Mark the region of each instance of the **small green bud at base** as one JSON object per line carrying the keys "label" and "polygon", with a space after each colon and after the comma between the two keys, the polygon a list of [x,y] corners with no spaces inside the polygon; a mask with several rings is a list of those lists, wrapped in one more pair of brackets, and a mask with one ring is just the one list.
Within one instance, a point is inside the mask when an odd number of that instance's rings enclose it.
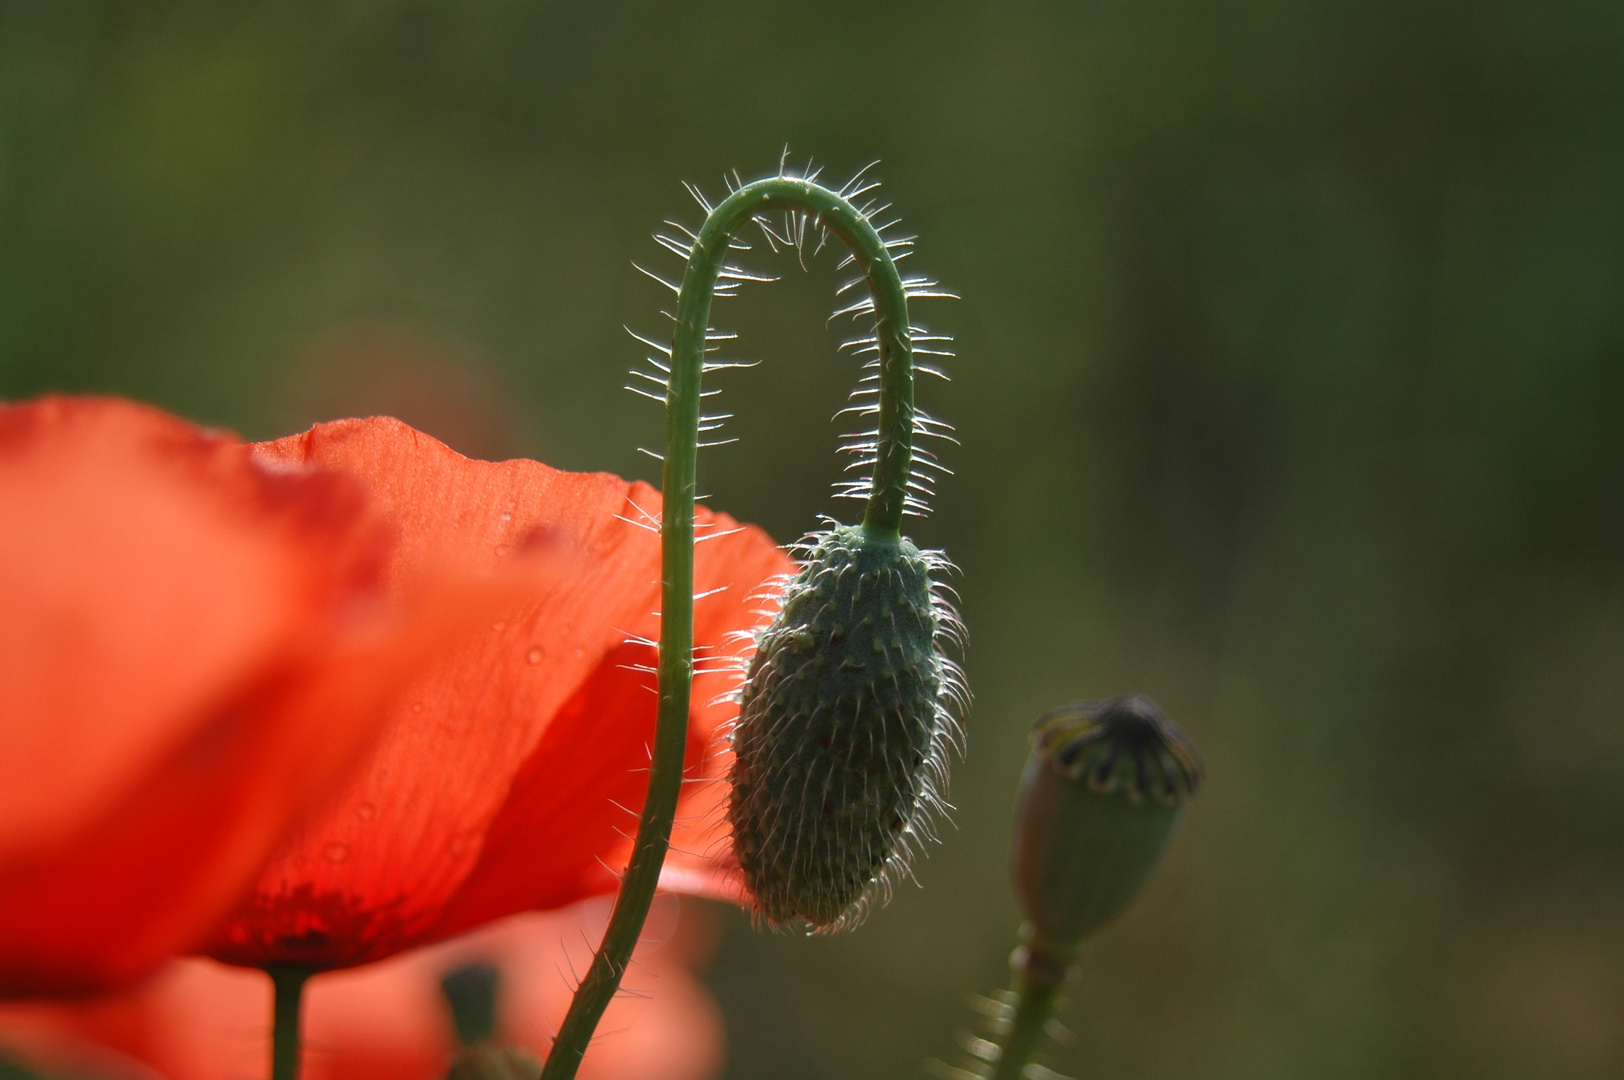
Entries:
{"label": "small green bud at base", "polygon": [[801,570],[786,588],[780,613],[761,637],[747,677],[734,743],[729,814],[736,855],[760,915],[776,926],[804,920],[817,929],[836,929],[859,921],[890,872],[905,866],[912,840],[922,834],[946,777],[945,749],[956,723],[944,703],[962,694],[956,668],[940,654],[937,640],[957,623],[933,591],[930,573],[937,561],[904,538],[874,537],[861,528],[840,527],[810,538]]}
{"label": "small green bud at base", "polygon": [[1011,868],[1017,895],[1029,924],[1015,963],[1064,964],[1076,943],[1127,908],[1155,871],[1182,816],[1184,800],[1200,786],[1203,772],[1190,744],[1148,699],[1135,696],[1067,706],[1041,717],[1032,734],[1033,747],[1018,794]]}
{"label": "small green bud at base", "polygon": [[0,1055],[0,1080],[47,1080],[42,1075],[26,1068],[21,1064],[4,1055]]}
{"label": "small green bud at base", "polygon": [[495,1043],[501,975],[493,965],[475,962],[449,972],[441,979],[441,990],[450,1009],[461,1046],[453,1057],[446,1080],[539,1080],[541,1062],[524,1049],[500,1046]]}
{"label": "small green bud at base", "polygon": [[460,1048],[453,1061],[446,1080],[538,1080],[541,1073],[541,1062],[527,1051],[518,1048],[497,1046],[489,1042]]}
{"label": "small green bud at base", "polygon": [[441,979],[441,988],[452,1016],[460,1043],[467,1045],[488,1041],[494,1037],[497,1021],[497,999],[500,981],[499,971],[489,964],[473,963],[450,972]]}

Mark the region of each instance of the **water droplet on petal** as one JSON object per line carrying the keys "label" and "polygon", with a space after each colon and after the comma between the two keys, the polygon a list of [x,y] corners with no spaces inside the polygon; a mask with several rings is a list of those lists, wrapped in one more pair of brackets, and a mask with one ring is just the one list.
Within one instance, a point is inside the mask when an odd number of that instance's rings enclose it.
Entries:
{"label": "water droplet on petal", "polygon": [[410,710],[414,713],[421,713],[424,708],[424,703],[420,701],[418,702],[414,702]]}
{"label": "water droplet on petal", "polygon": [[532,665],[539,664],[543,657],[543,650],[538,647],[532,647],[528,652],[526,656],[527,662]]}
{"label": "water droplet on petal", "polygon": [[507,545],[503,544],[495,546],[495,554],[499,557],[505,556],[509,550]]}
{"label": "water droplet on petal", "polygon": [[364,820],[371,820],[376,817],[377,809],[375,805],[370,803],[362,803],[356,809],[357,816]]}
{"label": "water droplet on petal", "polygon": [[327,844],[323,852],[328,861],[337,864],[345,862],[350,854],[350,847],[347,843],[335,841]]}
{"label": "water droplet on petal", "polygon": [[505,620],[498,620],[492,623],[492,629],[495,631],[500,632],[506,629],[507,624]]}
{"label": "water droplet on petal", "polygon": [[503,521],[508,521],[512,519],[513,515],[512,511],[506,511],[502,513],[501,517]]}

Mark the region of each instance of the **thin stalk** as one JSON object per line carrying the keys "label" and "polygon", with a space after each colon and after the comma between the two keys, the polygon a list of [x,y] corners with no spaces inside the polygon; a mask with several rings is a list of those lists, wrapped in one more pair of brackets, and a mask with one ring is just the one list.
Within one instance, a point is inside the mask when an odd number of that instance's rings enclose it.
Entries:
{"label": "thin stalk", "polygon": [[312,973],[309,968],[290,966],[277,966],[266,969],[273,982],[274,992],[271,1073],[271,1080],[298,1080],[301,1066],[301,1020],[302,996],[305,984]]}
{"label": "thin stalk", "polygon": [[1025,1068],[1043,1038],[1046,1025],[1053,1011],[1061,986],[1057,983],[1044,983],[1018,982],[1016,992],[1018,999],[1011,1029],[1002,1041],[1001,1051],[992,1080],[1021,1080]]}
{"label": "thin stalk", "polygon": [[647,793],[634,846],[602,944],[576,992],[544,1068],[541,1080],[572,1080],[605,1008],[618,988],[652,902],[667,849],[681,787],[692,677],[694,509],[701,381],[711,303],[733,236],[756,216],[784,209],[807,214],[812,229],[825,227],[845,243],[866,276],[874,303],[881,365],[877,461],[864,521],[865,530],[878,537],[899,537],[911,467],[914,416],[912,348],[905,290],[888,250],[871,223],[844,197],[809,180],[777,176],[741,187],[710,212],[693,245],[681,285],[666,401],[662,527],[662,604],[657,725]]}

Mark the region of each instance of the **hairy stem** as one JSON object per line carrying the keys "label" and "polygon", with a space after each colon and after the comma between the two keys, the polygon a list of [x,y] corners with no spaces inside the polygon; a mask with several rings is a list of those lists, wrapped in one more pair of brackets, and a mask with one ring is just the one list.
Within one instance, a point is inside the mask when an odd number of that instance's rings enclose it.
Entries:
{"label": "hairy stem", "polygon": [[271,1080],[298,1080],[301,1064],[301,1018],[302,996],[305,984],[312,973],[309,968],[290,966],[277,966],[266,969],[273,982],[274,992],[271,1070]]}
{"label": "hairy stem", "polygon": [[872,536],[899,537],[911,469],[914,415],[912,350],[905,290],[888,250],[871,223],[843,196],[804,178],[776,177],[742,186],[710,212],[693,245],[681,285],[667,394],[663,482],[662,553],[663,559],[658,714],[648,789],[633,849],[604,939],[573,999],[544,1068],[541,1080],[572,1080],[600,1018],[618,988],[651,905],[667,849],[681,785],[692,677],[694,509],[701,385],[710,307],[732,238],[756,216],[784,209],[806,214],[812,229],[826,228],[845,243],[866,276],[874,302],[880,362],[880,392],[877,461],[863,526]]}

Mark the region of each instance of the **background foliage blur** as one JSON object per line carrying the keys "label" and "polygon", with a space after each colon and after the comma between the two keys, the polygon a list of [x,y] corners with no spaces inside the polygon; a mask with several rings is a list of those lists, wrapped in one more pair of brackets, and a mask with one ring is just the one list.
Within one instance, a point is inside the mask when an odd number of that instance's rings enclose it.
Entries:
{"label": "background foliage blur", "polygon": [[[912,264],[965,296],[920,315],[960,339],[953,384],[923,383],[921,402],[961,431],[934,517],[917,532],[960,562],[975,712],[953,792],[956,826],[895,901],[854,936],[809,940],[758,935],[734,912],[709,977],[728,1014],[732,1078],[909,1077],[971,1020],[962,996],[1002,984],[1016,916],[1003,871],[1012,793],[1032,716],[1067,699],[1144,691],[1196,737],[1213,775],[1151,894],[1094,947],[1068,1018],[1079,1037],[1052,1064],[1078,1077],[1612,1077],[1624,1074],[1624,193],[1624,15],[1616,4],[1352,0],[1297,3],[805,4],[279,3],[7,4],[0,8],[0,396],[113,391],[262,438],[338,415],[394,412],[466,452],[653,477],[658,411],[619,389],[638,348],[620,326],[663,334],[662,291],[627,262],[676,271],[646,237],[662,218],[697,219],[679,179],[720,191],[720,171],[770,172],[785,140],[842,178],[873,158],[920,251]],[[724,381],[740,444],[702,456],[702,483],[722,507],[790,539],[812,525],[839,470],[827,421],[855,377],[824,324],[836,275],[827,254],[807,273],[762,251],[751,265],[787,276],[717,310],[763,367]]]}

